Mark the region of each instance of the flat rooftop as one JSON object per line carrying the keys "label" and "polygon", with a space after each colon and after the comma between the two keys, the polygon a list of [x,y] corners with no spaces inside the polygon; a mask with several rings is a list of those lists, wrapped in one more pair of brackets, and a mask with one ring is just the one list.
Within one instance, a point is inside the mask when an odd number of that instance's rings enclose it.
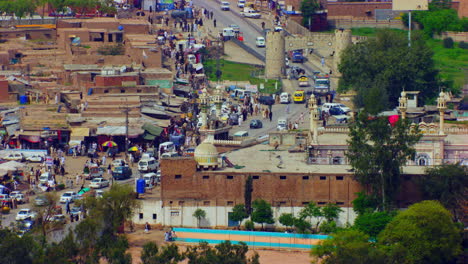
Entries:
{"label": "flat rooftop", "polygon": [[[290,153],[285,149],[277,148],[279,149],[275,151],[273,147],[265,144],[259,144],[246,148],[240,149],[226,153],[227,158],[235,165],[242,166],[246,166],[239,169],[225,167],[220,170],[224,172],[246,172],[253,173],[257,172],[288,173],[312,173],[335,174],[352,174],[350,165],[326,165],[308,164],[305,162],[307,153]],[[405,166],[402,172],[409,174],[424,174],[425,166]],[[280,156],[283,162],[281,168],[277,168],[281,160],[277,157]]]}

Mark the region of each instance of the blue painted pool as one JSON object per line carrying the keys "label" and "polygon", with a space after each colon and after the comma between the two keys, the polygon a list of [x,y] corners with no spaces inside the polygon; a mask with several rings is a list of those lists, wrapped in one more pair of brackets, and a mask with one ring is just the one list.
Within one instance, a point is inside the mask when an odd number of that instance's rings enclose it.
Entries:
{"label": "blue painted pool", "polygon": [[271,232],[248,231],[228,230],[204,229],[186,228],[174,228],[174,231],[179,232],[195,233],[214,234],[235,235],[258,236],[279,237],[292,238],[315,239],[328,239],[329,237],[328,235],[324,235],[302,234],[287,233]]}
{"label": "blue painted pool", "polygon": [[[249,246],[262,247],[274,247],[289,248],[306,249],[310,249],[316,246],[314,245],[299,244],[281,243],[272,243],[264,242],[246,241],[242,241]],[[176,238],[175,240],[177,241],[189,243],[194,243],[207,242],[210,244],[218,244],[224,242],[225,240],[204,239],[186,238]],[[235,244],[239,244],[241,241],[238,241],[230,240],[231,243]]]}

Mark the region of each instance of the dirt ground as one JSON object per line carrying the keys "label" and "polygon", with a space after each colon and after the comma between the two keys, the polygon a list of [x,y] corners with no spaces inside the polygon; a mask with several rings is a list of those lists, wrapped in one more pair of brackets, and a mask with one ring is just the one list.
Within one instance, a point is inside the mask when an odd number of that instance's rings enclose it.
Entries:
{"label": "dirt ground", "polygon": [[[256,249],[260,257],[260,263],[271,264],[306,264],[310,263],[311,259],[309,252],[305,251],[282,251],[274,250]],[[164,242],[164,231],[160,230],[152,230],[147,234],[142,230],[139,229],[133,233],[128,233],[127,236],[129,241],[130,247],[129,252],[131,253],[134,264],[140,264],[141,262],[140,258],[142,247],[146,242],[152,241],[156,243],[160,246],[167,244],[167,242]],[[184,251],[186,249],[186,245],[177,243],[181,251]],[[253,250],[249,250],[249,255],[253,254]],[[181,263],[187,263],[187,261],[182,261]]]}

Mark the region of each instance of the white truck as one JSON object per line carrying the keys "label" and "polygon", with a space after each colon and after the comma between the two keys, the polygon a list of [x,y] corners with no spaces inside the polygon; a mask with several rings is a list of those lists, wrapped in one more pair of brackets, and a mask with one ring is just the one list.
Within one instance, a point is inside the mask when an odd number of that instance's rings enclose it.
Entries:
{"label": "white truck", "polygon": [[261,18],[261,14],[257,11],[254,9],[250,7],[244,7],[244,9],[241,13],[242,16],[249,18],[253,18],[257,19]]}
{"label": "white truck", "polygon": [[280,103],[283,104],[289,104],[291,102],[291,98],[289,94],[286,92],[284,92],[280,94]]}

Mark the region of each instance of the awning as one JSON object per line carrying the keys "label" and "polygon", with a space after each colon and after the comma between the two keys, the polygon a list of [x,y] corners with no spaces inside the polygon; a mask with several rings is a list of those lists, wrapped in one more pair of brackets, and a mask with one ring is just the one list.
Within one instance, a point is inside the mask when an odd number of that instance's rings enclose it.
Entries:
{"label": "awning", "polygon": [[150,123],[145,123],[142,127],[142,129],[146,131],[147,133],[144,133],[146,134],[148,133],[153,135],[155,136],[159,136],[163,131],[164,129],[158,126],[154,125]]}
{"label": "awning", "polygon": [[71,129],[71,133],[70,138],[74,140],[83,140],[85,136],[86,137],[89,136],[89,132],[90,132],[89,128],[83,127],[72,127]]}
{"label": "awning", "polygon": [[147,140],[151,140],[151,141],[155,139],[156,137],[156,136],[149,133],[145,132],[143,136],[143,139]]}
{"label": "awning", "polygon": [[[126,134],[126,127],[124,126],[108,126],[104,127],[98,127],[97,130],[96,134],[98,135],[117,136],[125,136]],[[130,127],[128,133],[130,138],[131,137],[136,137],[143,134],[144,131],[142,129],[134,128]]]}

